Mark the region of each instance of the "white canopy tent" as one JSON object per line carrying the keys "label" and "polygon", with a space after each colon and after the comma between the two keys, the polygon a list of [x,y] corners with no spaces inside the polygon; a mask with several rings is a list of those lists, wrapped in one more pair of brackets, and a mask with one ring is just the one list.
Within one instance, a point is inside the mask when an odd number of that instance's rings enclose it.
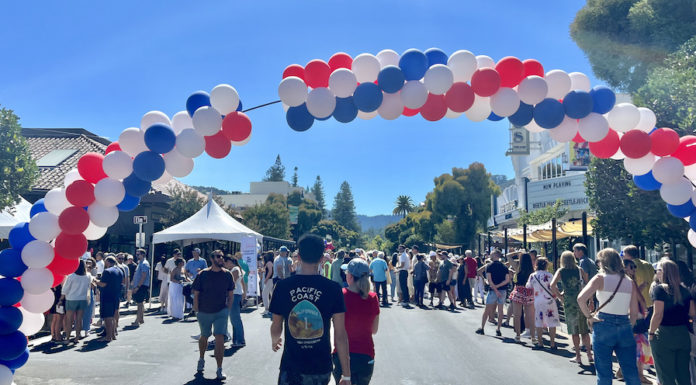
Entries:
{"label": "white canopy tent", "polygon": [[23,222],[30,222],[30,212],[32,204],[20,197],[20,202],[12,208],[7,208],[0,213],[0,239],[7,239],[10,231],[16,224]]}

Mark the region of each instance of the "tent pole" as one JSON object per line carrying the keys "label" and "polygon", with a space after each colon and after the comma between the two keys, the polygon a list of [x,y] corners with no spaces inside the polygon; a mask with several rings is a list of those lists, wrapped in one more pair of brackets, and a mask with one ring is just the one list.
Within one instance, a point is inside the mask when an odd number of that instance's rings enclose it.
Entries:
{"label": "tent pole", "polygon": [[154,246],[155,244],[151,242],[150,249],[150,280],[149,291],[148,306],[148,310],[152,310],[152,295],[153,277],[154,267],[153,269],[154,263]]}

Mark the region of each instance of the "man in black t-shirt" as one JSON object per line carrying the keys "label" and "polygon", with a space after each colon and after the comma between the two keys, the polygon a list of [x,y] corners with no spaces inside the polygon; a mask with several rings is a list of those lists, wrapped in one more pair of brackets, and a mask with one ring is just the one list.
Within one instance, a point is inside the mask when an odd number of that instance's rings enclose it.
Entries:
{"label": "man in black t-shirt", "polygon": [[332,320],[334,329],[334,342],[342,368],[342,377],[338,385],[349,385],[351,376],[350,370],[347,333],[345,327],[345,305],[342,290],[339,284],[318,274],[318,264],[324,250],[323,239],[315,235],[308,234],[301,237],[298,242],[299,257],[302,263],[297,274],[278,282],[275,288],[269,309],[273,316],[271,328],[272,350],[277,351],[281,348],[283,329],[285,340],[278,381],[278,385],[325,385],[329,383],[332,371],[330,329]]}
{"label": "man in black t-shirt", "polygon": [[501,337],[501,331],[502,319],[504,315],[504,306],[507,295],[506,285],[510,282],[509,270],[504,264],[500,262],[501,252],[496,249],[490,255],[491,263],[486,267],[485,274],[487,286],[486,306],[482,316],[481,328],[476,330],[476,334],[484,334],[484,328],[486,320],[494,313],[497,307],[498,311],[496,335]]}

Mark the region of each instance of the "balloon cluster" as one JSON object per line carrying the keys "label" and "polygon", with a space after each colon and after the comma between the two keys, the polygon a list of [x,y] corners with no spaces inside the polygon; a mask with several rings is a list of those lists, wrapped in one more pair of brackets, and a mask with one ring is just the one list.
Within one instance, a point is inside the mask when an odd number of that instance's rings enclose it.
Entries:
{"label": "balloon cluster", "polygon": [[77,168],[65,174],[63,187],[53,189],[31,207],[31,221],[18,224],[9,233],[10,248],[0,251],[0,385],[7,378],[11,379],[14,371],[28,360],[27,337],[39,331],[44,323],[43,313],[53,305],[54,295],[51,289],[59,284],[78,267],[80,258],[87,250],[89,240],[98,240],[117,220],[120,213],[134,210],[153,185],[165,184],[175,177],[184,177],[192,171],[195,158],[205,152],[214,158],[223,158],[229,153],[232,145],[243,145],[249,141],[251,133],[251,121],[241,110],[242,106],[237,92],[233,87],[224,84],[214,87],[210,93],[199,91],[191,95],[186,102],[186,111],[179,112],[171,118],[159,111],[148,112],[141,118],[140,127],[128,128],[121,133],[118,141],[110,144],[103,155],[96,153],[86,153],[78,160]]}

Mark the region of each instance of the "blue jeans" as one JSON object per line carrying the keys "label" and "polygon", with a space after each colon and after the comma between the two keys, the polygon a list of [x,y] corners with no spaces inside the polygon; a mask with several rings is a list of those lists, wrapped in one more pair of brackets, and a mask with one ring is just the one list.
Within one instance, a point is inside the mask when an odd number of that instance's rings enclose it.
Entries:
{"label": "blue jeans", "polygon": [[94,291],[90,289],[90,303],[87,308],[87,309],[83,314],[83,319],[82,328],[85,332],[89,332],[95,308],[95,304]]}
{"label": "blue jeans", "polygon": [[603,322],[597,322],[593,324],[592,336],[592,341],[598,385],[610,385],[613,379],[612,364],[612,353],[615,353],[619,362],[625,381],[626,385],[640,385],[636,361],[636,344],[628,316],[608,314],[600,312],[597,317]]}
{"label": "blue jeans", "polygon": [[390,270],[389,272],[391,280],[390,289],[391,297],[394,298],[395,298],[396,294],[396,272]]}
{"label": "blue jeans", "polygon": [[241,318],[241,309],[242,295],[235,294],[233,304],[229,316],[230,322],[233,328],[232,339],[232,344],[245,344],[245,341],[243,325]]}

